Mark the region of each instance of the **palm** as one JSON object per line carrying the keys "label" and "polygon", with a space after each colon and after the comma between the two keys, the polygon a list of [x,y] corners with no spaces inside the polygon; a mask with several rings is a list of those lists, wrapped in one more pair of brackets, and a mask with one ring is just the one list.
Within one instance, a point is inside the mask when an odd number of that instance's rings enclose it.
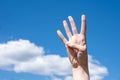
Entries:
{"label": "palm", "polygon": [[[87,64],[85,61],[86,61],[86,56],[87,58],[86,52],[86,48],[85,37],[83,35],[80,34],[74,35],[69,39],[69,43],[71,43],[71,46],[74,46],[72,47],[66,47],[69,54],[69,58],[71,63],[73,67],[76,67],[80,65],[84,65],[83,66]],[[74,47],[75,44],[76,45],[77,45],[81,47],[81,49]]]}
{"label": "palm", "polygon": [[87,53],[85,52],[87,52],[86,48],[87,50],[86,45],[86,21],[85,23],[86,19],[85,21],[85,16],[82,17],[82,25],[80,34],[78,34],[76,26],[72,17],[70,15],[69,20],[72,28],[73,36],[71,33],[69,29],[66,21],[63,21],[64,27],[67,35],[69,39],[68,42],[66,39],[60,31],[58,31],[58,34],[60,38],[61,38],[65,45],[67,50],[70,61],[73,67],[84,66],[88,65],[87,64]]}

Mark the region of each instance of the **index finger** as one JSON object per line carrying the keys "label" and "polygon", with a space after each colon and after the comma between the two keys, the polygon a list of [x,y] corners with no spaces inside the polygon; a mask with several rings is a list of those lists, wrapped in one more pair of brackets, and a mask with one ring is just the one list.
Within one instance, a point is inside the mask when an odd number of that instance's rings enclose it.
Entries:
{"label": "index finger", "polygon": [[66,39],[63,35],[60,30],[57,30],[57,33],[60,38],[63,42],[65,45],[67,41]]}
{"label": "index finger", "polygon": [[87,35],[86,34],[86,19],[85,15],[82,15],[81,20],[81,34]]}

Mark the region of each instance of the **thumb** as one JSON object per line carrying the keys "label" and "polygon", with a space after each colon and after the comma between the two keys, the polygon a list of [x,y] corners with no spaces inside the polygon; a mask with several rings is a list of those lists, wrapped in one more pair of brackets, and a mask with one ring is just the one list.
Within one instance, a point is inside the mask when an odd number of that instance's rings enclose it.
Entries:
{"label": "thumb", "polygon": [[66,45],[69,47],[80,50],[81,51],[85,51],[86,49],[86,45],[83,45],[83,46],[79,44],[71,43],[67,42]]}

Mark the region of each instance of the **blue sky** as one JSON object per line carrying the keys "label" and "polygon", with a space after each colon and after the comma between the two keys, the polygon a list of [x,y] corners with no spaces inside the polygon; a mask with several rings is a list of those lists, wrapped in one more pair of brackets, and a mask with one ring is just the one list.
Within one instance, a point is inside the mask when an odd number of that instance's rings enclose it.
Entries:
{"label": "blue sky", "polygon": [[[51,0],[2,0],[0,2],[0,44],[6,44],[6,42],[11,41],[22,39],[23,40],[29,40],[30,42],[35,44],[35,45],[43,47],[45,52],[44,55],[59,55],[62,57],[67,57],[67,55],[63,44],[59,39],[56,33],[56,30],[59,29],[65,34],[64,28],[63,27],[62,22],[65,18],[67,21],[67,17],[71,15],[74,19],[78,28],[79,32],[80,30],[80,19],[82,14],[85,14],[87,18],[87,33],[88,53],[94,58],[97,60],[108,69],[108,75],[103,79],[101,80],[120,80],[120,74],[119,76],[120,68],[119,70],[120,65],[119,61],[120,61],[119,55],[120,51],[119,52],[120,38],[119,36],[120,32],[120,20],[119,22],[120,16],[119,17],[120,11],[120,4],[119,6],[120,1],[118,0],[111,0],[107,1],[95,0],[91,1],[85,0],[61,0],[59,1]],[[13,70],[14,71],[9,71],[5,69],[0,68],[0,80],[50,80],[51,76],[32,74],[28,72],[23,72],[17,73]],[[62,78],[61,76],[58,77]]]}

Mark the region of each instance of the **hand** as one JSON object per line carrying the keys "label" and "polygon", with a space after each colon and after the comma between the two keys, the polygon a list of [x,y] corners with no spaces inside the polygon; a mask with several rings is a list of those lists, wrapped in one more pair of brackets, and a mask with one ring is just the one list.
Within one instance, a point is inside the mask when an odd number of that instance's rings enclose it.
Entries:
{"label": "hand", "polygon": [[69,39],[68,42],[66,39],[61,32],[61,31],[58,30],[57,32],[59,36],[65,45],[67,50],[70,61],[73,67],[75,68],[79,66],[86,66],[87,64],[87,53],[86,38],[86,20],[85,15],[82,15],[82,20],[81,31],[79,35],[74,21],[72,17],[70,15],[68,18],[70,22],[72,28],[73,36],[68,27],[68,25],[67,23],[64,19],[63,23],[66,33]]}
{"label": "hand", "polygon": [[[64,19],[63,23],[66,33],[68,37],[68,40],[65,38],[60,30],[57,31],[58,36],[59,36],[65,45],[66,49],[68,53],[69,59],[72,65],[72,67],[75,72],[76,77],[77,75],[80,76],[77,74],[76,73],[76,71],[81,70],[82,70],[81,73],[79,72],[77,72],[78,73],[82,75],[82,72],[84,72],[86,76],[86,72],[88,76],[88,74],[89,74],[88,71],[88,60],[87,51],[86,36],[86,19],[85,15],[82,15],[81,22],[81,29],[80,33],[78,33],[75,23],[72,17],[70,15],[68,18],[70,22],[73,34],[71,33],[69,27],[68,29],[68,25],[66,21]],[[87,79],[83,78],[83,80],[89,80],[88,79],[88,77],[87,78]],[[78,80],[79,78],[76,79],[75,77],[75,80]]]}

